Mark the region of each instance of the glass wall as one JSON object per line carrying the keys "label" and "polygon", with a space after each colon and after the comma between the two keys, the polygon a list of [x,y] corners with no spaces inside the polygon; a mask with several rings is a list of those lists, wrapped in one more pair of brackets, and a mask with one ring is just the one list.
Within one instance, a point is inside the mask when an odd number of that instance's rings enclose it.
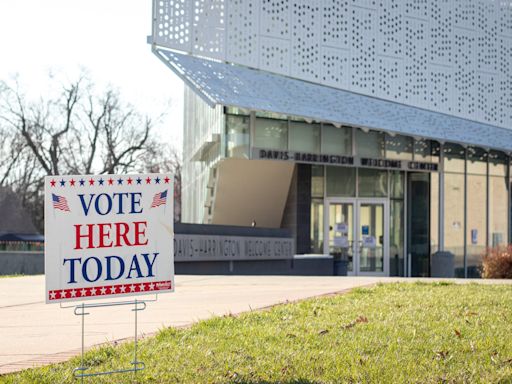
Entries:
{"label": "glass wall", "polygon": [[413,139],[409,137],[398,135],[392,136],[386,133],[386,139],[385,143],[386,149],[386,158],[401,160],[406,160],[413,161]]}
{"label": "glass wall", "polygon": [[503,153],[491,151],[489,155],[489,232],[488,236],[489,246],[494,247],[508,244],[507,234],[508,222],[508,208],[509,184],[507,180],[507,158]]}
{"label": "glass wall", "polygon": [[329,124],[323,124],[321,134],[321,154],[331,154],[352,155],[352,127],[342,127],[338,128],[333,125]]}
{"label": "glass wall", "polygon": [[469,147],[467,151],[467,192],[466,227],[466,255],[467,277],[475,277],[479,276],[479,269],[487,243],[487,192],[487,154],[484,150],[477,148]]}
{"label": "glass wall", "polygon": [[404,276],[404,233],[405,229],[404,214],[404,173],[402,172],[394,171],[390,173],[390,246],[389,250],[390,264],[390,276]]}
{"label": "glass wall", "polygon": [[376,169],[358,168],[358,191],[359,197],[384,197],[388,196],[388,171]]}
{"label": "glass wall", "polygon": [[[430,200],[429,211],[425,216],[430,227],[428,243],[431,254],[439,250],[441,239],[444,249],[454,254],[454,274],[459,277],[479,275],[483,255],[487,248],[508,243],[512,235],[512,229],[509,224],[512,219],[510,190],[512,181],[510,173],[511,165],[510,158],[503,153],[474,147],[465,148],[456,144],[447,143],[442,146],[444,163],[440,164],[440,172],[429,172],[429,187],[427,193]],[[303,119],[272,113],[256,112],[250,117],[248,111],[228,108],[226,112],[226,156],[231,157],[249,157],[249,144],[255,147],[298,152],[349,156],[362,157],[402,160],[402,167],[406,167],[408,161],[440,163],[441,145],[435,141],[345,126],[338,127],[329,123],[312,123]],[[403,257],[404,250],[404,214],[408,209],[404,195],[405,175],[411,172],[391,171],[378,169],[337,166],[313,166],[311,226],[312,252],[321,252],[323,244],[323,197],[390,197],[390,259],[393,264],[393,256]],[[404,275],[403,259],[390,266],[391,274]],[[440,218],[440,186],[444,192],[443,211]],[[440,223],[443,227],[442,240],[439,236]],[[252,137],[250,133],[251,121],[253,125]],[[444,185],[440,185],[442,171]]]}
{"label": "glass wall", "polygon": [[361,157],[380,158],[384,158],[385,151],[385,147],[384,134],[380,132],[372,131],[366,132],[361,129],[356,129],[356,154]]}
{"label": "glass wall", "polygon": [[352,168],[331,166],[326,166],[326,195],[336,197],[356,197],[356,168]]}
{"label": "glass wall", "polygon": [[311,222],[310,227],[311,249],[311,253],[316,254],[323,254],[323,239],[324,235],[323,231],[324,219],[324,207],[323,203],[324,193],[324,167],[314,165],[312,166],[311,195],[312,198],[311,203]]}
{"label": "glass wall", "polygon": [[320,150],[320,124],[307,124],[307,123],[291,121],[289,125],[289,131],[288,129],[289,139],[289,149],[292,151],[306,152],[313,153],[318,153]]}
{"label": "glass wall", "polygon": [[464,261],[465,239],[464,233],[465,185],[465,150],[462,146],[454,144],[446,144],[444,147],[444,168],[445,172],[444,179],[444,249],[454,254],[454,273],[456,277],[464,277]]}
{"label": "glass wall", "polygon": [[226,149],[228,157],[243,158],[249,158],[249,148],[250,116],[226,115]]}
{"label": "glass wall", "polygon": [[256,119],[254,137],[254,146],[258,148],[262,148],[282,150],[286,150],[288,147],[288,121],[263,118]]}
{"label": "glass wall", "polygon": [[439,173],[435,172],[430,173],[430,253],[432,254],[435,252],[439,251]]}

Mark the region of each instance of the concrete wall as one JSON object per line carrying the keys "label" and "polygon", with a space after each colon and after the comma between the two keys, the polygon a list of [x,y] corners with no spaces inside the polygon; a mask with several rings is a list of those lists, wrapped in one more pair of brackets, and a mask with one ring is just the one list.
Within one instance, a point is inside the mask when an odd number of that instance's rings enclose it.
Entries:
{"label": "concrete wall", "polygon": [[29,275],[44,274],[44,253],[40,252],[10,252],[0,252],[0,275],[7,275],[18,274]]}
{"label": "concrete wall", "polygon": [[333,259],[330,257],[302,257],[288,260],[245,261],[227,261],[179,262],[175,263],[175,274],[221,275],[291,275],[314,276],[333,276]]}

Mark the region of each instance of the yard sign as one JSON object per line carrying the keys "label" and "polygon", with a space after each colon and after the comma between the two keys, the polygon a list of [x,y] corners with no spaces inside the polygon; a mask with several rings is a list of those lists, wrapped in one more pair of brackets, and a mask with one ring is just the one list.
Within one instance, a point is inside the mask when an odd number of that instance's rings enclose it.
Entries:
{"label": "yard sign", "polygon": [[129,296],[174,291],[173,236],[173,180],[170,174],[136,174],[132,175],[71,176],[50,176],[45,178],[45,259],[46,303]]}

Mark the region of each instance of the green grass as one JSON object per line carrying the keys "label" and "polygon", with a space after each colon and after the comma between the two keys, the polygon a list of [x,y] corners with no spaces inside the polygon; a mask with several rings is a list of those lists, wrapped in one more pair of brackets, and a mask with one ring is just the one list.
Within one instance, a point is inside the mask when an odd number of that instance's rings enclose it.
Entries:
{"label": "green grass", "polygon": [[[353,290],[350,294],[308,300],[297,303],[277,306],[267,311],[247,313],[238,317],[226,316],[200,322],[188,329],[166,329],[140,343],[140,359],[146,363],[147,369],[137,375],[140,383],[512,383],[512,286],[501,286],[400,283]],[[25,371],[19,374],[0,377],[0,383],[73,383],[72,369],[80,364],[77,358],[67,363]],[[115,347],[109,346],[87,353],[86,361],[92,371],[107,370],[129,366],[133,344],[128,343]],[[90,378],[91,383],[108,383],[131,382],[133,374],[120,374],[115,376]]]}

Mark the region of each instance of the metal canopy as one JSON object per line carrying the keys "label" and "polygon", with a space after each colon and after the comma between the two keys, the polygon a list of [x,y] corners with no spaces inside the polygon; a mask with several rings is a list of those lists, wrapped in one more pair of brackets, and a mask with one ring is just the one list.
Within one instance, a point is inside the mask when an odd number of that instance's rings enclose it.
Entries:
{"label": "metal canopy", "polygon": [[360,127],[419,137],[503,150],[508,152],[512,151],[512,129],[501,128],[456,117],[332,88],[244,67],[208,60],[157,48],[154,53],[212,106],[217,104],[304,117],[319,121],[323,121]]}

